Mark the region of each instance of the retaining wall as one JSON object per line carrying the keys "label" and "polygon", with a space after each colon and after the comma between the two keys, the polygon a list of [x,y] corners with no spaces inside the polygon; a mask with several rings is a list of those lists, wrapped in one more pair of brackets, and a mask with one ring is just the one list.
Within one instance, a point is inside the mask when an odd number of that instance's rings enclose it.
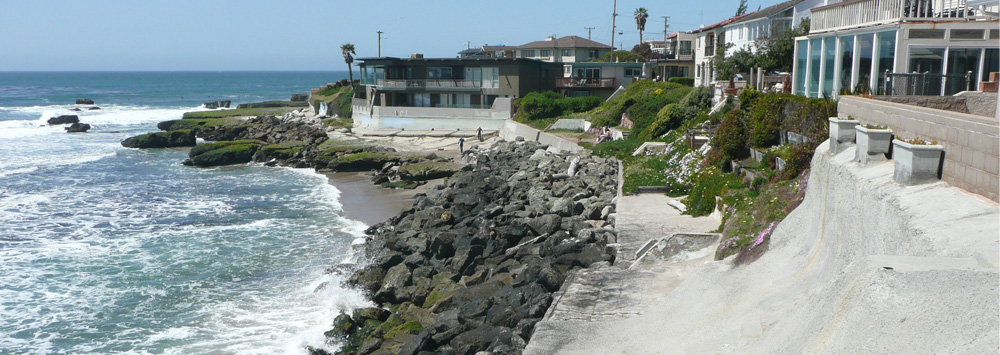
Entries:
{"label": "retaining wall", "polygon": [[945,151],[942,169],[942,179],[952,185],[986,197],[994,201],[1000,201],[1000,121],[994,118],[869,99],[853,96],[841,96],[838,107],[838,114],[841,118],[850,116],[865,124],[883,125],[893,130],[895,136],[905,140],[917,138],[936,141],[944,147]]}
{"label": "retaining wall", "polygon": [[514,140],[518,137],[522,137],[526,140],[533,141],[548,145],[564,151],[577,152],[584,149],[575,143],[549,133],[543,132],[539,130],[512,120],[506,120],[503,127],[499,133],[500,137],[506,140]]}

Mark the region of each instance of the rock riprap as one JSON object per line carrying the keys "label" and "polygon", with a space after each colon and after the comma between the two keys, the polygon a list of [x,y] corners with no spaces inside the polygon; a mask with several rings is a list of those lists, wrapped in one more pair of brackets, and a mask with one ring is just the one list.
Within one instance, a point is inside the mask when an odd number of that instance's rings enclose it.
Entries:
{"label": "rock riprap", "polygon": [[482,350],[497,353],[521,353],[535,325],[545,313],[570,271],[600,263],[613,263],[615,252],[610,246],[618,237],[601,211],[612,208],[617,191],[617,163],[611,158],[555,153],[533,142],[500,142],[487,149],[470,149],[462,157],[469,164],[443,184],[415,196],[413,207],[371,228],[359,255],[365,266],[352,273],[344,284],[364,291],[379,307],[362,309],[337,317],[327,337],[341,345],[339,353],[349,354],[388,353],[414,354],[424,351],[448,354],[473,354]]}

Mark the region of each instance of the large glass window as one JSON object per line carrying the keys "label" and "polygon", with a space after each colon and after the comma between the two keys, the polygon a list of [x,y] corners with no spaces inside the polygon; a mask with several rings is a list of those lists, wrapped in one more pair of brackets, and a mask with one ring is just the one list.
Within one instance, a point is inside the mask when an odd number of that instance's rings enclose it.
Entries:
{"label": "large glass window", "polygon": [[452,68],[448,67],[428,67],[428,79],[452,79],[453,77]]}
{"label": "large glass window", "polygon": [[572,56],[572,50],[570,49],[561,49],[561,56],[567,57],[568,56]]}
{"label": "large glass window", "polygon": [[820,66],[822,55],[822,40],[818,38],[810,40],[810,70],[809,77],[808,96],[813,97],[819,97]]}
{"label": "large glass window", "polygon": [[992,72],[1000,72],[1000,49],[996,48],[988,48],[984,50],[984,54],[983,67],[981,81],[989,81],[989,74]]}
{"label": "large glass window", "polygon": [[[795,69],[794,76],[796,91],[794,94],[799,95],[804,95],[805,93],[804,89],[807,65],[808,52],[808,44],[807,40],[799,40],[795,42],[796,48],[796,71]],[[700,66],[699,68],[699,77],[700,75]]]}
{"label": "large glass window", "polygon": [[839,79],[839,84],[840,92],[843,93],[854,89],[851,87],[851,83],[853,68],[853,50],[854,40],[853,36],[840,37],[841,47],[841,63]]}
{"label": "large glass window", "polygon": [[857,36],[858,45],[859,47],[857,55],[859,59],[858,82],[854,91],[857,92],[865,92],[871,88],[871,71],[873,63],[873,34],[864,34]]}
{"label": "large glass window", "polygon": [[824,63],[823,74],[823,97],[832,97],[835,74],[836,42],[836,37],[828,37],[824,39],[825,48],[823,52],[824,57],[823,59]]}
{"label": "large glass window", "polygon": [[946,73],[957,77],[963,77],[971,72],[970,79],[971,83],[967,84],[965,80],[951,78],[947,79],[946,91],[945,95],[951,95],[974,87],[978,71],[979,57],[982,49],[976,48],[950,48],[948,55],[948,69]]}
{"label": "large glass window", "polygon": [[691,41],[680,41],[680,54],[683,55],[688,55],[692,54],[691,49]]}
{"label": "large glass window", "polygon": [[542,49],[541,51],[540,49],[540,56],[543,57],[547,57],[551,56],[551,51],[546,49]]}
{"label": "large glass window", "polygon": [[482,70],[482,88],[499,88],[499,68],[495,67],[483,67]]}
{"label": "large glass window", "polygon": [[911,48],[909,56],[909,72],[914,73],[927,73],[938,74],[942,73],[944,54],[945,50],[942,48]]}
{"label": "large glass window", "polygon": [[522,50],[521,53],[521,57],[524,58],[528,58],[535,57],[535,50]]}
{"label": "large glass window", "polygon": [[877,91],[880,94],[884,94],[887,77],[886,72],[892,73],[894,69],[895,45],[895,31],[888,31],[886,32],[877,33],[878,38],[879,54],[877,69],[878,84]]}

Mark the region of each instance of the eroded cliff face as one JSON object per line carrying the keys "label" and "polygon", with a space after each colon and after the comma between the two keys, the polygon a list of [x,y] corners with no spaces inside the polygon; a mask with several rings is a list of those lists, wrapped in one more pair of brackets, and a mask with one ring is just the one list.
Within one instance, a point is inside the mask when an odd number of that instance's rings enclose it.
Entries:
{"label": "eroded cliff face", "polygon": [[570,270],[613,261],[616,234],[609,224],[617,191],[617,162],[612,158],[555,153],[534,142],[501,142],[487,149],[471,150],[462,157],[469,165],[445,184],[416,197],[413,208],[369,229],[362,253],[371,261],[367,266],[353,273],[347,284],[365,290],[379,307],[358,310],[337,318],[334,330],[327,335],[343,344],[341,353],[416,353],[422,351],[469,354],[484,350],[499,353],[520,353],[530,337],[535,323],[544,315]]}

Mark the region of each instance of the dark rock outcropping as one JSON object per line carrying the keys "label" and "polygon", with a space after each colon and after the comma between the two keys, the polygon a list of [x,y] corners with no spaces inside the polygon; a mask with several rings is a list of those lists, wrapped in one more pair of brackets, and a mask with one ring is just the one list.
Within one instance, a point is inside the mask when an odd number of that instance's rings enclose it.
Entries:
{"label": "dark rock outcropping", "polygon": [[80,122],[78,115],[61,115],[61,116],[49,118],[46,122],[50,125],[71,124]]}
{"label": "dark rock outcropping", "polygon": [[309,96],[308,94],[293,94],[290,100],[290,101],[297,102],[304,102],[308,100]]}
{"label": "dark rock outcropping", "polygon": [[191,130],[173,130],[175,131],[149,133],[128,138],[121,142],[122,146],[130,148],[156,148],[179,147],[188,147],[196,145],[196,141],[195,132]]}
{"label": "dark rock outcropping", "polygon": [[94,103],[94,101],[90,99],[76,99],[75,103],[79,105],[93,105]]}
{"label": "dark rock outcropping", "polygon": [[208,109],[229,108],[231,104],[231,100],[220,100],[218,101],[210,102],[206,102],[205,101],[204,106]]}
{"label": "dark rock outcropping", "polygon": [[77,122],[78,123],[74,123],[68,127],[64,129],[69,133],[84,133],[91,129],[91,125],[85,123],[81,123]]}
{"label": "dark rock outcropping", "polygon": [[523,142],[501,142],[488,149],[471,150],[462,157],[471,164],[442,185],[416,197],[413,207],[387,221],[371,227],[362,252],[369,264],[351,275],[345,284],[365,291],[380,308],[359,310],[336,317],[334,329],[327,333],[331,340],[342,344],[340,354],[389,353],[414,354],[426,351],[447,354],[472,354],[482,351],[501,354],[521,353],[537,322],[541,319],[571,270],[614,260],[615,251],[607,246],[618,238],[600,211],[610,207],[617,190],[617,163],[612,159],[549,153],[544,146]]}

